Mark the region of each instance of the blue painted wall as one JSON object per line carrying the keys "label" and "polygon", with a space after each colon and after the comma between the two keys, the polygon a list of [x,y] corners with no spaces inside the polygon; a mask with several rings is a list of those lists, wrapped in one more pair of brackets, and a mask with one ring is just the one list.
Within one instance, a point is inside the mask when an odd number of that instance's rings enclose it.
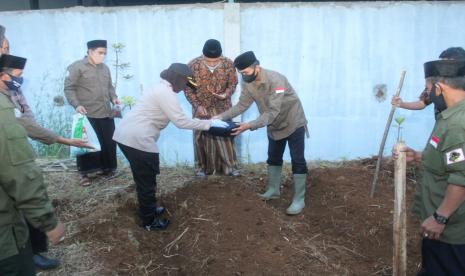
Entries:
{"label": "blue painted wall", "polygon": [[[401,96],[406,100],[416,100],[424,86],[422,64],[437,57],[441,51],[450,46],[465,46],[465,36],[461,35],[465,20],[465,2],[375,2],[342,3],[240,4],[241,51],[254,50],[263,67],[285,74],[300,96],[308,119],[311,136],[306,143],[308,160],[322,159],[327,160],[350,159],[376,155],[390,108],[390,99],[398,84],[401,71],[408,70]],[[207,5],[153,6],[106,8],[80,8],[0,13],[0,24],[6,26],[12,54],[28,57],[24,90],[32,103],[47,100],[62,92],[62,81],[66,66],[85,55],[87,40],[103,38],[112,43],[120,42],[126,45],[122,58],[132,64],[127,73],[135,76],[129,81],[119,79],[118,94],[136,96],[159,80],[159,72],[173,62],[187,62],[200,54],[204,41],[212,37],[224,41],[223,4]],[[160,140],[161,158],[167,163],[193,161],[192,132],[170,126],[163,132]],[[408,144],[418,149],[424,146],[434,123],[432,107],[420,111],[397,110],[397,114],[405,116],[404,137]],[[243,134],[242,157],[255,162],[266,160],[267,137],[263,129]],[[384,83],[387,87],[386,100],[380,102],[374,97],[373,87]],[[385,152],[388,154],[395,139],[395,129],[391,130]],[[259,115],[253,106],[243,117],[246,121]],[[179,98],[186,113],[191,114],[190,106],[181,93]],[[115,56],[110,51],[106,63],[111,65]]]}

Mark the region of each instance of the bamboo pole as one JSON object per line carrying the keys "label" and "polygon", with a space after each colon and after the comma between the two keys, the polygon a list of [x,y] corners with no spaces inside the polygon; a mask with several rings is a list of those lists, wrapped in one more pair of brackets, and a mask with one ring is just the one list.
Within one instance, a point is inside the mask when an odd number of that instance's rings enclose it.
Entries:
{"label": "bamboo pole", "polygon": [[[373,197],[375,192],[377,179],[379,174],[379,170],[380,168],[383,155],[384,148],[389,131],[396,108],[396,106],[392,106],[387,122],[385,128],[381,144],[379,150],[377,163],[371,187],[370,197]],[[400,82],[399,80],[399,82],[395,96],[399,96],[402,88],[406,72],[405,70],[401,72]]]}
{"label": "bamboo pole", "polygon": [[395,149],[398,153],[398,157],[395,161],[394,179],[395,193],[394,209],[393,228],[393,276],[405,276],[407,271],[407,225],[406,202],[406,152],[400,152],[401,149],[405,148],[405,144],[403,142],[399,142],[395,145]]}

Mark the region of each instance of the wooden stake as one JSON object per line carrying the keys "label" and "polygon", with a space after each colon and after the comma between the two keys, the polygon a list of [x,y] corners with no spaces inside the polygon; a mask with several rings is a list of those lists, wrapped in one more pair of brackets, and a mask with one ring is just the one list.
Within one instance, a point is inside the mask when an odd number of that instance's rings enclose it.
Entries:
{"label": "wooden stake", "polygon": [[395,193],[394,209],[393,230],[393,271],[392,276],[405,276],[407,271],[407,226],[406,203],[406,152],[400,152],[401,149],[405,148],[405,144],[402,142],[398,142],[395,146],[395,150],[399,153],[398,157],[395,161],[394,179]]}
{"label": "wooden stake", "polygon": [[[396,106],[392,106],[385,128],[382,140],[378,154],[378,158],[374,176],[373,181],[371,187],[370,197],[373,197],[375,192],[376,184],[383,155],[384,148],[389,131],[396,108]],[[399,96],[402,88],[406,72],[406,70],[402,71],[400,79],[396,93],[396,96]]]}

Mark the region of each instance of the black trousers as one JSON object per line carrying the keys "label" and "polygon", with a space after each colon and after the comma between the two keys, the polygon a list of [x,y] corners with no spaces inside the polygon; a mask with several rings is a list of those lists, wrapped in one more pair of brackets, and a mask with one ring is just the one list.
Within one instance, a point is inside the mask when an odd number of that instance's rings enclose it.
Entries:
{"label": "black trousers", "polygon": [[435,240],[423,239],[422,244],[422,272],[418,275],[427,276],[438,276],[436,275],[446,276],[465,275],[465,244],[457,245],[450,244]]}
{"label": "black trousers", "polygon": [[118,143],[121,150],[129,162],[136,186],[137,197],[139,205],[139,215],[143,225],[149,224],[155,219],[156,201],[156,175],[159,174],[159,153],[152,153],[143,151]]}
{"label": "black trousers", "polygon": [[0,276],[27,276],[36,275],[35,268],[32,257],[33,257],[30,242],[28,241],[25,248],[20,248],[18,254],[7,258],[0,261]]}
{"label": "black trousers", "polygon": [[283,162],[283,156],[287,142],[289,144],[290,156],[291,154],[292,170],[293,174],[306,174],[308,170],[306,162],[304,155],[305,147],[305,127],[301,127],[296,130],[289,136],[283,139],[279,140],[274,140],[268,137],[269,144],[268,145],[268,157],[267,164],[274,166],[282,166]]}
{"label": "black trousers", "polygon": [[89,121],[97,135],[101,148],[101,155],[102,169],[105,171],[109,171],[117,169],[116,147],[116,143],[112,138],[114,133],[115,127],[114,118],[88,118]]}
{"label": "black trousers", "polygon": [[27,222],[28,230],[29,228],[30,240],[33,254],[43,253],[48,251],[48,240],[46,234],[40,230],[31,225],[29,222]]}

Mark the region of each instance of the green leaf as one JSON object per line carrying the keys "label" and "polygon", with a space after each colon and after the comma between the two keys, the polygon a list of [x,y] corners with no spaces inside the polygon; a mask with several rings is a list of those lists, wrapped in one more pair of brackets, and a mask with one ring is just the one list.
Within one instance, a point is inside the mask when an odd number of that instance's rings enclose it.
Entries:
{"label": "green leaf", "polygon": [[404,122],[405,118],[406,117],[400,116],[399,116],[395,118],[395,120],[399,126]]}
{"label": "green leaf", "polygon": [[132,107],[130,106],[134,105],[135,101],[134,97],[130,96],[123,96],[122,98],[121,96],[121,101],[124,105]]}

